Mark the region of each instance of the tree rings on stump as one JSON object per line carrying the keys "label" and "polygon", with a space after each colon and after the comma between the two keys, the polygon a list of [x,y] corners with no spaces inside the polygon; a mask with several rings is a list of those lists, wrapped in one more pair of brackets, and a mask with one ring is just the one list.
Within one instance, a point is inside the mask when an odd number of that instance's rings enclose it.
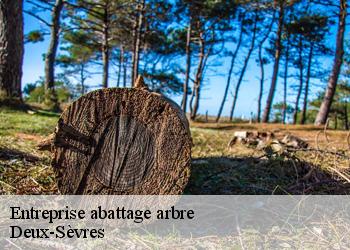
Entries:
{"label": "tree rings on stump", "polygon": [[184,114],[177,105],[170,100],[158,94],[150,92],[145,88],[125,89],[104,89],[92,92],[83,96],[69,106],[61,115],[54,135],[54,156],[52,164],[55,170],[58,182],[58,188],[62,194],[141,194],[145,195],[158,194],[181,194],[188,180],[191,151],[191,139],[188,122]]}

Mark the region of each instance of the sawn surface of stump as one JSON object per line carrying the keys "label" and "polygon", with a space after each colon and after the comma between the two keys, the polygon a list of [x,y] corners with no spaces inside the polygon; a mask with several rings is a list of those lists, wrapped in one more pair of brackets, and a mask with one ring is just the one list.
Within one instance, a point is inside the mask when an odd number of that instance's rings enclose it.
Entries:
{"label": "sawn surface of stump", "polygon": [[104,89],[92,92],[80,98],[69,106],[62,114],[55,132],[54,141],[54,156],[52,164],[55,170],[58,182],[58,188],[62,194],[178,194],[182,192],[188,180],[191,154],[191,139],[188,122],[184,114],[175,103],[160,95],[144,89],[125,89]]}

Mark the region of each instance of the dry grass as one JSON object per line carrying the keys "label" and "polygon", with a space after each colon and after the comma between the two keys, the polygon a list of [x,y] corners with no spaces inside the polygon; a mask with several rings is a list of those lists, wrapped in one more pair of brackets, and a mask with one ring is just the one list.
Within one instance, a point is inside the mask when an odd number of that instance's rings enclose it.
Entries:
{"label": "dry grass", "polygon": [[[327,130],[327,141],[321,128],[310,126],[270,124],[217,123],[192,123],[191,128],[194,145],[192,155],[193,159],[192,170],[190,181],[185,191],[186,194],[305,194],[348,194],[350,189],[349,161],[345,158],[332,154],[320,152],[296,152],[285,154],[267,154],[267,152],[239,145],[229,149],[227,145],[235,130],[262,130],[273,131],[279,138],[286,133],[291,133],[308,141],[311,146],[348,155],[347,132],[341,131]],[[50,194],[57,193],[54,176],[50,163],[50,154],[46,152],[41,152],[36,149],[36,144],[53,131],[58,118],[58,114],[43,112],[33,114],[1,108],[0,113],[0,194]],[[318,135],[318,144],[314,141]]]}
{"label": "dry grass", "polygon": [[[187,189],[187,193],[202,194],[297,194],[348,194],[350,186],[349,180],[349,156],[346,131],[326,130],[326,138],[322,127],[294,125],[268,124],[242,124],[223,123],[219,124],[213,123],[191,123],[192,133],[195,146],[193,150],[193,166],[191,180]],[[272,131],[279,139],[289,132],[307,141],[312,149],[320,148],[320,151],[298,152],[271,155],[264,151],[240,145],[231,148],[227,146],[234,132],[240,130],[253,130]],[[330,152],[336,152],[347,157],[341,157]]]}
{"label": "dry grass", "polygon": [[22,111],[18,111],[2,108],[0,111],[0,194],[52,194],[57,193],[57,188],[55,184],[53,171],[50,165],[50,154],[46,152],[41,152],[36,149],[37,143],[53,131],[58,118],[57,114],[42,112],[35,114],[29,114]]}
{"label": "dry grass", "polygon": [[[336,151],[349,156],[346,140],[347,132],[327,130],[328,140],[326,140],[323,133],[318,133],[323,129],[311,126],[285,126],[273,124],[238,124],[224,123],[220,124],[210,123],[191,123],[191,130],[194,143],[192,171],[191,178],[185,193],[192,194],[349,194],[350,186],[348,179],[349,160],[336,155],[317,152],[298,152],[286,154],[269,154],[265,152],[239,145],[231,149],[226,146],[236,130],[263,130],[274,131],[279,137],[286,133],[291,133],[308,141],[313,148],[318,146],[321,150]],[[58,115],[49,113],[38,113],[33,115],[22,112],[5,109],[0,109],[0,194],[58,194],[53,172],[50,165],[50,154],[36,150],[36,143],[53,131]],[[170,235],[166,237],[158,237],[151,234],[147,235],[131,234],[115,237],[115,242],[107,241],[108,247],[112,244],[118,246],[122,249],[129,248],[167,249],[175,248],[180,249],[259,249],[270,248],[289,249],[293,248],[322,249],[341,249],[349,244],[347,235],[349,227],[347,223],[334,217],[332,221],[321,221],[312,228],[296,228],[289,230],[278,228],[268,228],[264,234],[255,230],[242,229],[238,234],[226,237],[209,236],[197,238],[183,238],[176,235]],[[106,241],[94,241],[96,248],[106,247]],[[315,138],[319,134],[319,142],[315,144]],[[318,228],[323,229],[320,235]]]}
{"label": "dry grass", "polygon": [[233,131],[242,130],[247,130],[249,131],[254,130],[269,131],[273,132],[278,136],[283,134],[290,133],[297,136],[302,138],[307,141],[312,147],[316,147],[315,140],[318,133],[322,132],[319,136],[319,145],[322,147],[332,146],[343,150],[348,150],[347,139],[348,131],[340,130],[336,130],[328,128],[326,133],[329,140],[329,144],[324,136],[324,127],[317,126],[311,125],[294,125],[286,124],[288,125],[278,124],[267,124],[251,123],[253,124],[245,123],[206,123],[192,122],[191,126],[195,128],[199,128],[217,131],[223,131],[228,132],[231,136]]}

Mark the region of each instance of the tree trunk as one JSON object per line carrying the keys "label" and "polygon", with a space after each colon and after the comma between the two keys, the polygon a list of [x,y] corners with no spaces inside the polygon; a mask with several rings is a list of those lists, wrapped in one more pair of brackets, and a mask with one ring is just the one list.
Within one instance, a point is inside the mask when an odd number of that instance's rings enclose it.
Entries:
{"label": "tree trunk", "polygon": [[138,22],[135,16],[135,20],[134,22],[132,34],[133,42],[132,50],[131,67],[131,86],[133,86],[135,77],[135,71],[134,73],[135,63],[135,58],[136,52],[135,54],[136,48],[136,42]]}
{"label": "tree trunk", "polygon": [[[193,94],[191,98],[191,104],[193,105],[192,112],[190,114],[190,118],[193,122],[194,121],[197,115],[198,110],[199,106],[200,92],[199,87],[200,89],[200,85],[195,84],[193,90]],[[193,103],[194,100],[194,105]]]}
{"label": "tree trunk", "polygon": [[106,40],[102,48],[102,54],[103,66],[103,70],[102,87],[104,88],[108,88],[109,72],[109,48],[108,41]]}
{"label": "tree trunk", "polygon": [[181,194],[186,186],[189,176],[189,171],[192,144],[188,122],[180,107],[170,100],[158,94],[137,88],[132,91],[120,88],[104,89],[87,94],[70,105],[63,113],[58,123],[53,142],[54,156],[52,164],[57,176],[59,190],[63,194],[111,194],[136,195]]}
{"label": "tree trunk", "polygon": [[302,111],[301,124],[305,124],[306,120],[307,108],[308,100],[309,86],[311,74],[311,69],[313,53],[313,48],[314,46],[312,42],[310,45],[310,49],[309,53],[307,70],[306,77],[305,86],[305,90],[303,107]]}
{"label": "tree trunk", "polygon": [[256,36],[257,26],[258,15],[256,14],[255,13],[255,18],[253,30],[253,33],[250,47],[247,54],[243,64],[243,67],[240,74],[235,90],[234,94],[233,99],[232,105],[230,113],[230,121],[233,121],[233,116],[236,104],[238,97],[240,87],[243,80],[244,75],[250,59],[250,57],[254,49]]}
{"label": "tree trunk", "polygon": [[344,108],[344,128],[345,130],[349,130],[349,126],[348,115],[348,111],[347,109],[348,103],[349,102],[345,101]]}
{"label": "tree trunk", "polygon": [[123,46],[120,46],[120,50],[119,63],[118,68],[117,83],[117,87],[121,86],[120,85],[121,76],[123,64],[124,58],[124,50]]}
{"label": "tree trunk", "polygon": [[86,79],[84,75],[85,67],[83,63],[80,66],[80,74],[81,90],[81,95],[84,95],[85,93],[85,79]]}
{"label": "tree trunk", "polygon": [[261,110],[263,93],[264,89],[265,73],[263,55],[262,57],[263,46],[265,42],[269,36],[275,20],[275,12],[274,10],[270,25],[269,24],[267,32],[259,44],[258,55],[260,70],[260,82],[258,99],[257,118],[257,122],[260,122],[261,120]]}
{"label": "tree trunk", "polygon": [[273,68],[273,72],[271,82],[271,84],[268,96],[262,119],[262,122],[268,122],[274,97],[278,77],[279,65],[282,47],[281,43],[281,39],[283,27],[284,17],[284,3],[282,2],[281,1],[280,6],[279,15],[277,35],[275,44],[276,48],[275,55],[275,59]]}
{"label": "tree trunk", "polygon": [[134,41],[133,58],[132,67],[133,65],[132,74],[132,86],[134,86],[134,84],[138,76],[140,55],[141,37],[144,16],[145,6],[145,0],[143,0],[141,3],[140,9],[138,11],[138,18],[136,22],[135,21],[134,34]]}
{"label": "tree trunk", "polygon": [[[199,61],[197,70],[194,83],[194,90],[193,88],[194,94],[194,104],[192,109],[191,110],[190,116],[191,120],[195,120],[198,110],[199,106],[200,94],[200,87],[202,79],[203,68],[204,64],[205,51],[203,35],[202,33],[200,34],[199,45],[200,49],[199,54]],[[192,106],[193,98],[193,94],[191,98],[190,106]]]}
{"label": "tree trunk", "polygon": [[193,112],[193,102],[195,95],[195,87],[196,87],[194,83],[193,86],[192,92],[190,98],[189,104],[190,112],[190,117],[192,116]]}
{"label": "tree trunk", "polygon": [[108,12],[109,4],[107,1],[104,7],[104,13],[103,28],[103,32],[102,51],[103,72],[102,79],[102,87],[104,88],[108,88],[109,74],[110,51],[109,40],[109,14]]}
{"label": "tree trunk", "polygon": [[187,29],[186,48],[186,66],[185,81],[183,87],[183,97],[181,105],[182,105],[182,109],[186,114],[187,105],[188,87],[190,75],[191,65],[191,20]]}
{"label": "tree trunk", "polygon": [[229,70],[228,76],[224,93],[222,101],[216,118],[216,122],[218,122],[221,116],[227,97],[233,71],[234,65],[235,65],[235,61],[241,45],[243,34],[243,26],[241,22],[240,28],[241,27],[239,35],[239,38],[237,42],[236,48],[234,52],[231,57],[231,62]]}
{"label": "tree trunk", "polygon": [[45,99],[46,105],[50,108],[55,110],[59,109],[57,97],[55,91],[55,63],[58,46],[59,42],[60,28],[60,20],[61,14],[64,4],[64,0],[56,0],[56,1],[52,9],[51,15],[52,19],[50,29],[50,42],[48,50],[45,59]]}
{"label": "tree trunk", "polygon": [[302,52],[303,52],[302,36],[300,34],[299,41],[299,86],[296,99],[294,111],[293,118],[293,124],[296,124],[297,122],[297,118],[299,106],[299,103],[301,95],[303,84],[303,56]]}
{"label": "tree trunk", "polygon": [[21,102],[21,79],[22,75],[23,53],[24,49],[23,42],[23,31],[22,0],[2,0],[0,3],[0,101],[11,101],[13,100]]}
{"label": "tree trunk", "polygon": [[344,51],[344,36],[346,24],[347,8],[347,0],[340,0],[339,15],[338,29],[336,39],[336,49],[335,54],[332,71],[330,76],[324,98],[321,105],[315,121],[315,125],[322,125],[326,123],[327,118],[329,114],[333,99],[336,89],[338,79],[341,69],[343,59]]}
{"label": "tree trunk", "polygon": [[123,68],[123,85],[124,89],[126,87],[127,77],[127,69],[128,59],[126,55],[124,55]]}
{"label": "tree trunk", "polygon": [[284,76],[284,81],[283,88],[284,86],[283,93],[283,99],[282,116],[282,121],[284,125],[286,123],[287,103],[287,85],[288,75],[289,57],[289,53],[290,41],[288,36],[287,40],[286,53],[285,63]]}

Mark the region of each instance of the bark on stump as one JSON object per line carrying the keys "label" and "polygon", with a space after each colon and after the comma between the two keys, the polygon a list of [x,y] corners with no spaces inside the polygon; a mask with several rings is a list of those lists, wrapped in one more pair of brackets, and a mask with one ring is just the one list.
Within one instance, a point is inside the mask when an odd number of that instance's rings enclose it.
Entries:
{"label": "bark on stump", "polygon": [[55,170],[58,182],[58,188],[62,194],[142,194],[146,195],[157,194],[181,194],[188,180],[191,151],[191,139],[188,122],[184,114],[174,102],[158,94],[150,92],[141,80],[131,89],[104,89],[95,91],[83,96],[69,106],[61,115],[54,135],[53,144],[54,157],[52,164]]}

